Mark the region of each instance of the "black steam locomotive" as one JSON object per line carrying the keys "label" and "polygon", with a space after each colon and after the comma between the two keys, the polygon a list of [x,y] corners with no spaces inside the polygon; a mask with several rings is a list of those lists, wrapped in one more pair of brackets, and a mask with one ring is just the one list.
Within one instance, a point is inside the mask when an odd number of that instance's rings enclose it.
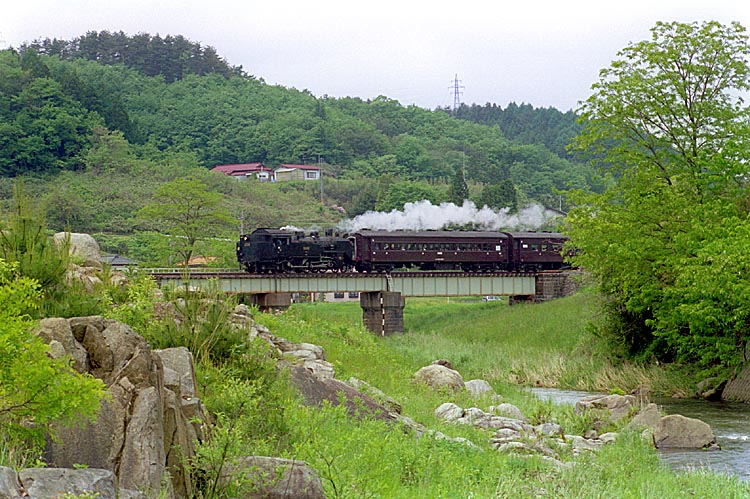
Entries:
{"label": "black steam locomotive", "polygon": [[241,236],[236,248],[238,262],[250,273],[313,272],[335,271],[388,272],[398,268],[417,268],[421,270],[459,270],[469,272],[519,271],[555,270],[564,267],[563,246],[568,237],[558,233],[540,232],[431,231],[379,231],[363,230],[347,235],[335,234],[331,231],[323,233],[261,228]]}

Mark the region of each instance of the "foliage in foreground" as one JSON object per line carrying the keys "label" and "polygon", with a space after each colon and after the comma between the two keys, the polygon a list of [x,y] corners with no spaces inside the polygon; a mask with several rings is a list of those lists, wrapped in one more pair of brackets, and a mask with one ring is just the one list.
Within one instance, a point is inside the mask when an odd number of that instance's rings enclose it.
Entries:
{"label": "foliage in foreground", "polygon": [[43,446],[46,433],[50,431],[52,423],[70,423],[79,421],[79,417],[94,418],[99,408],[101,399],[105,393],[105,387],[101,380],[77,373],[70,365],[70,358],[54,358],[50,356],[49,347],[33,330],[34,324],[28,313],[36,307],[41,295],[38,283],[19,274],[17,267],[0,259],[0,465],[22,465],[38,457]]}

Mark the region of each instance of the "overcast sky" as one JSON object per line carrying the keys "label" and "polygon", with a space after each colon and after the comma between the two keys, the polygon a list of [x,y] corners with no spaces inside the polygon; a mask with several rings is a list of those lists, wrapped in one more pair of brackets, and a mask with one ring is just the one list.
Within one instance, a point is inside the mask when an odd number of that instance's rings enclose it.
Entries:
{"label": "overcast sky", "polygon": [[750,28],[750,3],[746,0],[585,0],[463,0],[446,2],[415,0],[128,0],[117,2],[106,0],[9,0],[0,9],[0,48],[18,47],[21,43],[39,38],[71,39],[90,31],[123,31],[131,36],[138,33],[182,35],[199,44],[213,46],[231,65],[242,65],[245,71],[270,83],[312,91],[317,96],[374,98],[381,95],[430,109],[454,104],[454,81],[457,75],[461,102],[483,104],[491,101],[504,107],[511,101],[567,111],[587,97],[600,69],[607,66],[628,43],[647,39],[656,21],[737,21]]}

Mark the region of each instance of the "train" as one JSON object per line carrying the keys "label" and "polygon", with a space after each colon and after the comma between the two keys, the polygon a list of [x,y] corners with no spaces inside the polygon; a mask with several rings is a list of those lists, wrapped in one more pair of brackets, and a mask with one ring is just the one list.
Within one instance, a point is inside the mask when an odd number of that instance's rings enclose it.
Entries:
{"label": "train", "polygon": [[349,234],[336,233],[330,230],[323,233],[282,229],[260,228],[249,234],[242,234],[236,248],[238,262],[248,273],[333,272],[389,272],[400,268],[433,271],[496,272],[534,272],[563,269],[566,265],[564,245],[569,238],[561,233],[547,232],[501,232],[479,231],[394,231],[362,230]]}

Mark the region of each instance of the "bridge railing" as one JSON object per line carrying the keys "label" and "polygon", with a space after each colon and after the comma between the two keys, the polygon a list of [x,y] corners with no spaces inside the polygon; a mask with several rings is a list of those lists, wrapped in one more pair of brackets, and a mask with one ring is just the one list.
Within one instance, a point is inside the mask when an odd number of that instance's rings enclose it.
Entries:
{"label": "bridge railing", "polygon": [[187,269],[170,267],[171,268],[138,268],[138,272],[144,272],[150,274],[185,274],[183,273],[196,274],[223,273],[239,272],[241,269],[234,268],[230,269],[224,268],[191,268]]}

